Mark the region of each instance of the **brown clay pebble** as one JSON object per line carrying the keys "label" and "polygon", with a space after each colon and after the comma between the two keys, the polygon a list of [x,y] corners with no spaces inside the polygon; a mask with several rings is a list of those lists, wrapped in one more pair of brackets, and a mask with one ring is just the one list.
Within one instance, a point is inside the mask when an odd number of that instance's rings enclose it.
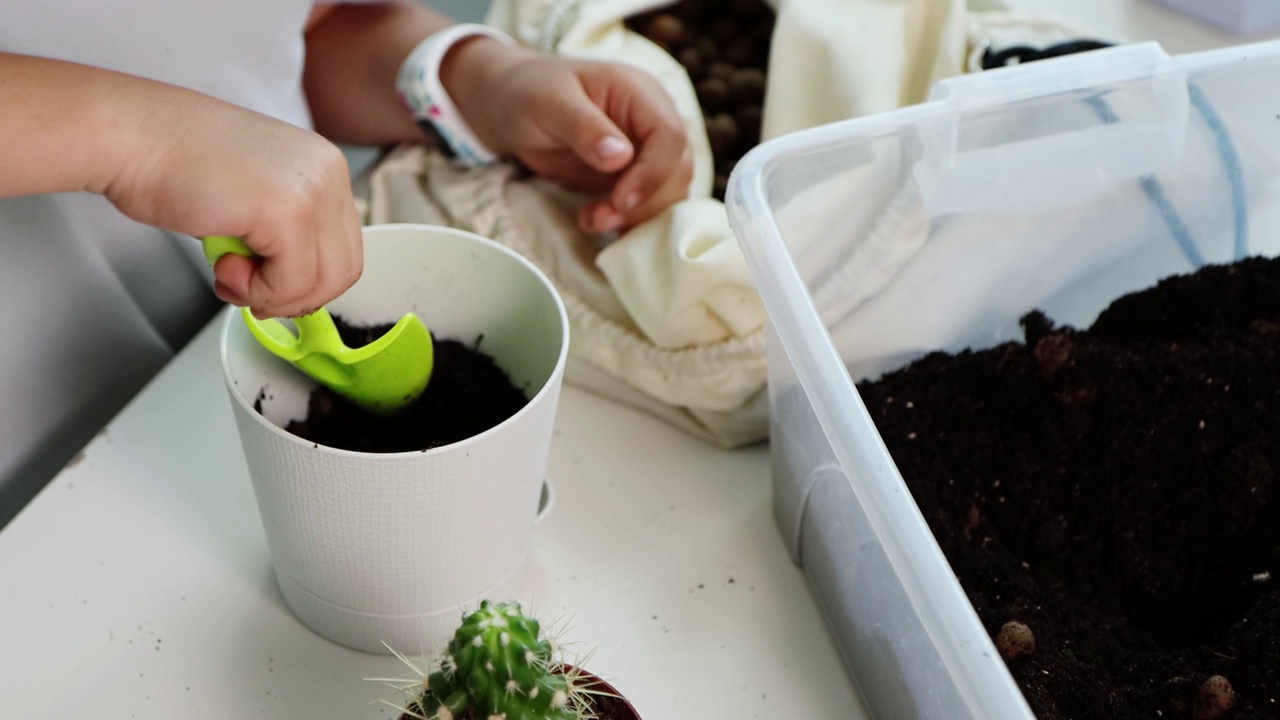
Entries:
{"label": "brown clay pebble", "polygon": [[728,83],[737,69],[734,65],[723,61],[715,61],[710,64],[707,69],[707,76],[721,79]]}
{"label": "brown clay pebble", "polygon": [[679,2],[669,8],[669,11],[685,22],[689,24],[695,25],[700,23],[702,18],[702,3],[693,1],[686,1],[684,2]]}
{"label": "brown clay pebble", "polygon": [[746,36],[738,39],[729,44],[725,50],[724,55],[724,60],[735,65],[742,66],[751,64],[755,60],[757,52],[757,46],[754,38],[750,36]]}
{"label": "brown clay pebble", "polygon": [[724,112],[713,115],[711,121],[717,125],[720,130],[726,137],[727,144],[731,147],[737,143],[740,138],[740,129],[736,120],[733,116]]}
{"label": "brown clay pebble", "polygon": [[729,100],[729,84],[724,80],[717,77],[708,77],[697,83],[696,90],[699,102],[704,112],[714,112],[724,107]]}
{"label": "brown clay pebble", "polygon": [[729,17],[720,17],[713,22],[710,27],[710,35],[717,42],[726,46],[741,36],[740,32],[735,21]]}
{"label": "brown clay pebble", "polygon": [[[713,157],[720,157],[726,154],[729,146],[726,142],[726,135],[721,131],[712,123],[708,123],[706,127],[708,140]],[[718,166],[717,171],[722,171]]]}
{"label": "brown clay pebble", "polygon": [[744,68],[734,72],[729,79],[730,96],[735,103],[744,104],[761,104],[764,98],[766,83],[765,73],[757,68]]}
{"label": "brown clay pebble", "polygon": [[705,62],[711,62],[719,58],[721,50],[719,45],[710,37],[704,36],[694,40],[693,46],[699,53]]}
{"label": "brown clay pebble", "polygon": [[758,144],[761,138],[762,122],[762,109],[760,105],[742,105],[735,111],[735,115],[741,135],[744,141],[753,145]]}
{"label": "brown clay pebble", "polygon": [[1033,352],[1034,357],[1040,365],[1042,372],[1047,376],[1051,376],[1058,370],[1069,362],[1073,346],[1071,340],[1064,335],[1056,334],[1044,336],[1035,346]]}
{"label": "brown clay pebble", "polygon": [[716,159],[722,162],[738,141],[739,137],[739,132],[736,121],[726,113],[717,113],[707,119],[706,126],[709,143]]}
{"label": "brown clay pebble", "polygon": [[769,10],[767,6],[760,0],[734,0],[733,5],[733,11],[736,16],[748,19],[754,19],[766,14]]}
{"label": "brown clay pebble", "polygon": [[689,74],[691,78],[697,78],[701,76],[704,64],[701,53],[694,47],[685,47],[678,52],[676,56],[677,59]]}
{"label": "brown clay pebble", "polygon": [[1224,716],[1235,706],[1236,698],[1235,692],[1230,682],[1223,675],[1214,675],[1205,681],[1201,686],[1193,705],[1192,712],[1192,720],[1216,720]]}
{"label": "brown clay pebble", "polygon": [[649,22],[644,33],[648,38],[667,47],[671,47],[683,42],[685,34],[685,25],[681,20],[673,15],[663,13],[655,16]]}
{"label": "brown clay pebble", "polygon": [[996,649],[1004,660],[1012,660],[1030,655],[1035,652],[1035,638],[1030,628],[1021,622],[1011,621],[1003,625],[995,640]]}

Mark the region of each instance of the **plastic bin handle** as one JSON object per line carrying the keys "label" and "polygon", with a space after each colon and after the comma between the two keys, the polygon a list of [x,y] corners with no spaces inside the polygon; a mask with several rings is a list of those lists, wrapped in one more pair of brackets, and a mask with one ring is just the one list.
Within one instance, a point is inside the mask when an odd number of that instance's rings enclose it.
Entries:
{"label": "plastic bin handle", "polygon": [[1052,95],[1146,79],[1175,76],[1185,83],[1185,74],[1178,63],[1155,41],[1116,46],[1068,56],[959,76],[936,83],[931,90],[929,102],[943,102],[958,113],[975,108],[1010,104]]}
{"label": "plastic bin handle", "polygon": [[1002,69],[941,82],[933,89],[931,104],[941,112],[916,124],[922,151],[913,171],[931,216],[990,210],[1002,212],[1039,212],[1069,205],[1107,190],[1111,184],[1151,176],[1178,163],[1184,151],[1190,116],[1188,72],[1154,42],[1102,50]]}

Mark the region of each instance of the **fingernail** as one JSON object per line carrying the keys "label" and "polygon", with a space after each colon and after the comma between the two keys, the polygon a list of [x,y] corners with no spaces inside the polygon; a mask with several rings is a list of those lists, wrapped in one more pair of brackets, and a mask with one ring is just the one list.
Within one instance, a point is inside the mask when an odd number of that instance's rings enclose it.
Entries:
{"label": "fingernail", "polygon": [[624,196],[621,209],[625,212],[628,212],[634,209],[639,205],[641,197],[639,192],[634,191]]}
{"label": "fingernail", "polygon": [[605,211],[598,217],[598,227],[600,232],[610,232],[616,230],[621,227],[625,220],[622,215],[613,211]]}
{"label": "fingernail", "polygon": [[220,299],[226,303],[240,307],[244,307],[248,304],[244,297],[230,289],[228,286],[219,281],[215,283],[215,295]]}
{"label": "fingernail", "polygon": [[607,136],[598,143],[597,148],[598,155],[603,159],[607,160],[622,154],[628,151],[630,146],[628,142],[615,136]]}

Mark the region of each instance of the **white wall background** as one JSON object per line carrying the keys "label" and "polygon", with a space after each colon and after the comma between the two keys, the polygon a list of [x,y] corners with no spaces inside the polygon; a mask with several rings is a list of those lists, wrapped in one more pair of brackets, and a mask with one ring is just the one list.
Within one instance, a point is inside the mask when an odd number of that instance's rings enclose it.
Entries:
{"label": "white wall background", "polygon": [[490,3],[489,0],[423,0],[424,3],[448,15],[459,22],[478,22],[482,20],[487,12]]}

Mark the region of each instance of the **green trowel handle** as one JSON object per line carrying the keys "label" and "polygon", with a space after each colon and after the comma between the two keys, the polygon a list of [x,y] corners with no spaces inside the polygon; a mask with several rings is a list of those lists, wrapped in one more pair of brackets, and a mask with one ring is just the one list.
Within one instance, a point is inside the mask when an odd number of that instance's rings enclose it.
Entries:
{"label": "green trowel handle", "polygon": [[[347,350],[327,309],[322,307],[313,313],[292,318],[298,334],[294,336],[282,323],[272,319],[259,321],[248,308],[242,308],[242,314],[252,333],[265,348],[285,360],[295,362],[309,355],[321,353],[337,357]],[[231,236],[207,236],[201,240],[205,256],[211,268],[225,254],[234,254],[249,258],[257,257],[253,250],[240,238]]]}
{"label": "green trowel handle", "polygon": [[212,268],[221,257],[227,254],[233,254],[249,258],[257,257],[253,250],[240,238],[231,236],[207,236],[201,241],[207,262]]}

